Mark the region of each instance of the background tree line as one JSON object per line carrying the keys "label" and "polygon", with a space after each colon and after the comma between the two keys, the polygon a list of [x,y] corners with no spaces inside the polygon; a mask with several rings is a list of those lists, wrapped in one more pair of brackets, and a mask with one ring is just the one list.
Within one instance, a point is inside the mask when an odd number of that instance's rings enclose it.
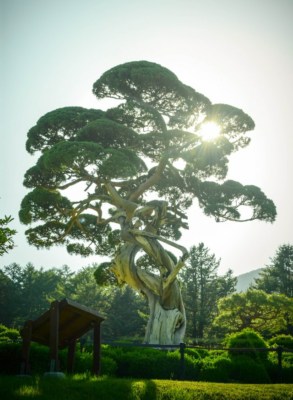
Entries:
{"label": "background tree line", "polygon": [[[188,325],[185,339],[192,341],[222,337],[224,334],[246,328],[252,328],[268,337],[278,333],[293,333],[293,245],[281,245],[269,265],[264,268],[255,283],[246,292],[236,293],[235,289],[237,281],[230,269],[224,276],[219,276],[218,269],[220,262],[203,243],[190,248],[190,256],[185,267],[180,274],[180,282],[185,303]],[[140,296],[127,286],[101,286],[97,284],[94,277],[97,265],[87,266],[74,273],[68,266],[45,270],[30,264],[23,266],[14,263],[0,269],[0,323],[10,327],[20,328],[26,320],[35,318],[48,309],[51,301],[67,297],[77,302],[95,309],[106,319],[103,325],[103,340],[116,340],[126,338],[141,340],[143,336],[148,314],[148,307],[144,298]]]}

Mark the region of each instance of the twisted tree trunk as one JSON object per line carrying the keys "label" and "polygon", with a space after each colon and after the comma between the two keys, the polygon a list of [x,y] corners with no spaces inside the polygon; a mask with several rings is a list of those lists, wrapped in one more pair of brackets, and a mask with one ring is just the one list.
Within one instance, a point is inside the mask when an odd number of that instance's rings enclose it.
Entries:
{"label": "twisted tree trunk", "polygon": [[[149,303],[150,315],[146,330],[145,342],[153,344],[180,344],[183,340],[186,328],[186,316],[180,288],[177,279],[177,274],[184,265],[184,261],[188,253],[185,248],[158,235],[159,228],[166,219],[167,201],[153,201],[140,208],[134,201],[152,184],[159,179],[161,171],[167,162],[163,156],[162,159],[153,175],[139,187],[129,200],[121,197],[110,183],[104,185],[117,209],[116,222],[120,223],[122,244],[116,255],[111,268],[120,283],[126,283],[146,297]],[[136,255],[140,249],[154,262],[158,273],[152,273],[150,269],[145,269],[136,264]],[[182,257],[176,265],[160,242],[164,242],[182,251]],[[140,221],[139,226],[144,229],[136,229],[133,217]]]}
{"label": "twisted tree trunk", "polygon": [[[123,244],[116,256],[112,265],[112,270],[120,283],[125,282],[133,288],[143,294],[148,300],[150,314],[145,336],[145,343],[158,344],[178,344],[183,341],[186,327],[186,317],[180,289],[176,276],[180,268],[184,265],[182,260],[176,266],[173,261],[157,239],[151,237],[143,236],[143,231],[141,236],[137,234],[131,236],[132,240]],[[136,265],[135,260],[135,256],[141,248],[155,261],[158,266],[159,274],[155,274],[143,269]]]}

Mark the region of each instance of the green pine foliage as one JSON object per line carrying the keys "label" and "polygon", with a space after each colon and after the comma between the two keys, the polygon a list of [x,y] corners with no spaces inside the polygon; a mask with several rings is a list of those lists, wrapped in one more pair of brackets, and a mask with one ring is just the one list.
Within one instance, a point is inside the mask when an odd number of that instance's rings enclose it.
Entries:
{"label": "green pine foliage", "polygon": [[270,264],[265,268],[261,271],[259,277],[255,281],[254,287],[258,289],[262,290],[270,294],[275,293],[282,294],[290,298],[293,298],[293,245],[289,244],[282,244],[277,250],[275,256],[271,260]]}
{"label": "green pine foliage", "polygon": [[6,225],[9,225],[13,220],[14,219],[10,216],[3,216],[5,217],[0,219],[0,256],[1,256],[14,248],[15,244],[14,243],[13,236],[17,233],[16,230],[12,229]]}
{"label": "green pine foliage", "polygon": [[[64,246],[70,254],[108,256],[109,260],[97,269],[96,278],[105,285],[113,272],[119,284],[126,283],[149,300],[150,320],[145,338],[149,342],[156,325],[151,323],[156,317],[152,303],[157,302],[162,308],[180,313],[170,337],[177,343],[184,337],[186,323],[183,303],[177,276],[187,257],[187,250],[175,242],[180,238],[182,229],[187,229],[188,210],[195,199],[204,213],[218,221],[244,221],[261,220],[272,223],[276,217],[276,206],[258,187],[227,180],[229,157],[236,151],[247,146],[251,140],[246,134],[254,129],[255,124],[249,115],[240,109],[226,104],[212,104],[210,100],[179,80],[174,73],[161,65],[143,60],[125,63],[114,67],[102,74],[93,85],[93,93],[99,99],[117,99],[116,107],[105,111],[72,107],[64,107],[50,112],[41,117],[28,133],[26,148],[30,154],[40,153],[36,164],[25,173],[24,185],[31,190],[22,200],[19,213],[20,222],[28,226],[26,234],[29,244],[39,248],[51,248],[56,245]],[[204,302],[210,303],[197,319],[197,327],[188,327],[193,336],[201,338],[215,311],[215,304],[220,292],[230,293],[219,279],[216,283],[216,297],[207,296]],[[207,141],[200,132],[207,123],[218,124],[219,136]],[[181,258],[176,265],[162,243],[166,243],[182,252]],[[141,271],[136,254],[149,256],[152,262]],[[162,333],[159,342],[167,342]],[[214,305],[210,313],[206,310]]]}
{"label": "green pine foliage", "polygon": [[192,341],[206,337],[210,338],[210,333],[212,321],[217,313],[217,304],[220,298],[227,296],[235,291],[236,279],[232,275],[231,269],[223,276],[219,276],[217,272],[220,262],[203,243],[199,243],[199,245],[190,247],[190,255],[186,263],[186,267],[181,271],[180,276],[183,297],[186,310],[187,320],[187,328],[186,332],[187,340]]}

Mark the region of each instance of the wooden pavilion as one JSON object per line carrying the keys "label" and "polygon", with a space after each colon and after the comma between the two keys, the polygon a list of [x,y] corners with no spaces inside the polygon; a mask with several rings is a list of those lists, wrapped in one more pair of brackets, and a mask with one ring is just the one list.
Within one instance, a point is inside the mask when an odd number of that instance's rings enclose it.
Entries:
{"label": "wooden pavilion", "polygon": [[73,372],[76,344],[77,340],[91,329],[93,329],[93,365],[92,372],[96,375],[100,373],[101,345],[101,324],[104,319],[94,310],[67,299],[62,299],[64,300],[51,302],[51,308],[35,320],[27,320],[21,332],[23,340],[21,374],[30,374],[29,357],[31,340],[32,341],[48,346],[50,350],[50,374],[59,373],[60,369],[58,354],[59,349],[68,348],[67,368],[67,372]]}

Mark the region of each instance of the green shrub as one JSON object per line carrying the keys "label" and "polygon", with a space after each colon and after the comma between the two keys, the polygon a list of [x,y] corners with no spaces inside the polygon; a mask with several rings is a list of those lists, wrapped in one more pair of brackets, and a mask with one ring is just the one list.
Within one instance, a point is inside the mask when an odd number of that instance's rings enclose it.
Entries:
{"label": "green shrub", "polygon": [[[44,372],[48,372],[50,369],[50,363],[49,348],[46,346],[38,344],[39,343],[32,342],[31,344],[29,361],[30,363],[30,367],[31,373],[36,374],[43,374]],[[62,371],[64,367],[64,365],[65,355],[64,354],[62,358],[62,355],[60,359],[61,366],[60,367]]]}
{"label": "green shrub", "polygon": [[245,355],[240,355],[232,358],[231,371],[230,376],[233,381],[244,383],[270,383],[270,378],[266,368],[263,362],[259,362],[249,356]]}
{"label": "green shrub", "polygon": [[0,341],[3,342],[11,341],[16,342],[21,340],[21,336],[20,335],[19,330],[12,328],[8,328],[3,325],[1,325],[0,328]]}
{"label": "green shrub", "polygon": [[188,355],[194,358],[195,359],[201,359],[202,357],[200,350],[202,349],[188,348],[187,346],[185,349],[185,355]]}
{"label": "green shrub", "polygon": [[[21,351],[22,343],[17,343],[7,342],[5,343],[0,343],[0,357],[1,361],[0,366],[0,374],[19,374],[21,371]],[[30,350],[30,359],[29,357],[30,370],[32,374],[42,374],[49,371],[50,367],[49,347],[32,342]],[[93,358],[92,353],[76,351],[74,367],[74,371],[80,373],[91,372],[93,364]],[[103,357],[101,363],[101,374],[112,376],[115,374],[117,367],[116,361],[108,357]],[[59,351],[59,359],[61,371],[66,371],[67,365],[67,349]]]}
{"label": "green shrub", "polygon": [[274,337],[269,340],[268,343],[270,347],[280,346],[288,349],[292,349],[293,351],[293,337],[292,335],[288,335],[282,334]]}
{"label": "green shrub", "polygon": [[[154,351],[148,351],[151,349],[135,349],[137,350],[129,351],[125,352],[121,358],[117,362],[118,366],[117,371],[118,376],[121,377],[144,378],[149,379],[156,378],[161,379],[165,378],[169,379],[178,371],[174,371],[174,359],[169,358],[169,365],[166,361],[166,354],[158,350]],[[178,368],[178,360],[176,365]]]}
{"label": "green shrub", "polygon": [[[224,343],[229,350],[230,357],[236,357],[240,355],[244,355],[251,358],[255,360],[263,361],[267,360],[268,356],[268,352],[264,350],[265,351],[258,351],[254,349],[265,349],[268,347],[265,341],[260,334],[249,328],[247,328],[239,332],[233,333],[227,336],[226,337]],[[231,350],[234,349],[239,349],[237,348],[251,349],[251,351],[243,350]]]}
{"label": "green shrub", "polygon": [[283,352],[282,355],[282,369],[280,370],[278,363],[278,356],[276,352],[270,352],[268,361],[266,364],[266,368],[270,377],[272,383],[277,383],[275,382],[293,383],[293,353]]}
{"label": "green shrub", "polygon": [[208,357],[203,360],[199,376],[199,380],[203,381],[218,382],[227,382],[230,380],[230,376],[232,368],[232,362],[230,358],[222,356],[216,357]]}
{"label": "green shrub", "polygon": [[0,325],[0,335],[3,331],[4,332],[8,329],[5,325],[1,324]]}
{"label": "green shrub", "polygon": [[209,353],[210,351],[206,349],[200,348],[196,348],[196,351],[201,358],[208,357],[210,353]]}
{"label": "green shrub", "polygon": [[0,343],[6,343],[11,341],[8,336],[1,335],[0,338]]}
{"label": "green shrub", "polygon": [[75,357],[74,368],[74,372],[79,373],[91,372],[93,365],[93,357],[92,353],[85,351],[79,352],[81,351],[76,351]]}
{"label": "green shrub", "polygon": [[201,366],[201,362],[202,362],[200,358],[196,358],[187,354],[185,356],[185,360],[184,379],[187,380],[198,380]]}
{"label": "green shrub", "polygon": [[[120,347],[102,346],[102,355],[112,358],[117,364],[117,370],[116,375],[119,377],[126,377],[152,379],[154,378],[161,379],[176,379],[180,378],[183,371],[181,371],[180,354],[179,350],[173,351],[168,351],[150,348],[132,347]],[[199,358],[198,353],[192,352],[195,357],[185,353],[185,366],[184,371],[186,379],[196,379],[198,376],[199,368],[197,362]]]}
{"label": "green shrub", "polygon": [[112,358],[108,357],[102,357],[101,364],[101,375],[111,376],[115,376],[116,374],[117,368],[117,364]]}
{"label": "green shrub", "polygon": [[284,355],[282,364],[281,381],[284,382],[289,383],[293,383],[293,356],[291,353],[287,358],[284,353]]}
{"label": "green shrub", "polygon": [[0,367],[0,374],[19,374],[20,372],[21,360],[21,344],[19,343],[7,342],[1,342],[0,345],[0,360],[1,358]]}

